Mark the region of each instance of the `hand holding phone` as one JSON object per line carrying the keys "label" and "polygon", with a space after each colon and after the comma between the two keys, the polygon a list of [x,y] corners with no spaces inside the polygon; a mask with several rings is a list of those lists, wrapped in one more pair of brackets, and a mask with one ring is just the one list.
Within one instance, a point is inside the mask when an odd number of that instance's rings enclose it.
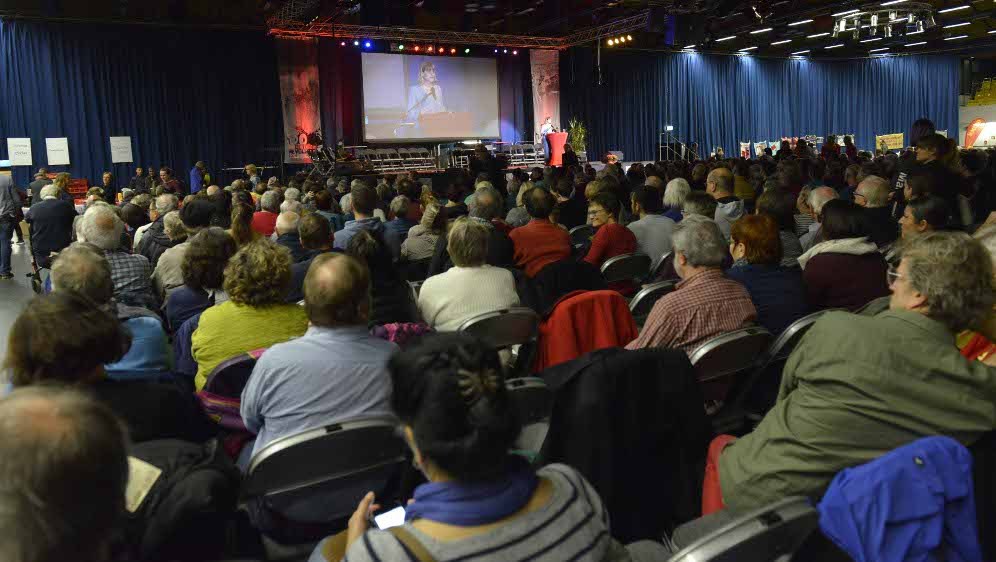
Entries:
{"label": "hand holding phone", "polygon": [[382,530],[398,526],[403,525],[405,521],[405,508],[399,505],[398,507],[382,513],[374,515],[374,521],[378,528]]}

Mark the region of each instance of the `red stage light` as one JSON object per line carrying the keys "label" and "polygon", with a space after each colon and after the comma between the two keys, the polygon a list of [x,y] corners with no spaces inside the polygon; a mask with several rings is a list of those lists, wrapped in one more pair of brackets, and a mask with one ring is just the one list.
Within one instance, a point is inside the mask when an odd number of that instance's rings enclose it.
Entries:
{"label": "red stage light", "polygon": [[344,47],[345,45],[346,47],[346,42],[344,41],[343,41],[339,44]]}
{"label": "red stage light", "polygon": [[427,47],[427,51],[431,53],[432,51],[433,53],[433,48],[434,47],[431,46]]}
{"label": "red stage light", "polygon": [[416,45],[414,48],[414,49],[417,53],[420,49],[420,46]]}
{"label": "red stage light", "polygon": [[451,48],[450,51],[451,54],[455,54],[456,53],[456,49],[455,48]]}

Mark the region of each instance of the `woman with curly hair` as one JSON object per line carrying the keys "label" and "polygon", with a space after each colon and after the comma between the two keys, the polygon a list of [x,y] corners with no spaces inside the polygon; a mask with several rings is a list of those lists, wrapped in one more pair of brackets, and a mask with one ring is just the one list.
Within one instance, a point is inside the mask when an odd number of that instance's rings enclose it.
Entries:
{"label": "woman with curly hair", "polygon": [[186,320],[211,306],[228,300],[227,294],[222,290],[224,270],[229,260],[237,251],[235,240],[219,227],[212,227],[203,230],[190,238],[188,248],[181,263],[181,271],[184,284],[170,293],[166,303],[166,315],[171,333],[175,333]]}
{"label": "woman with curly hair", "polygon": [[228,262],[223,274],[224,282],[223,287],[229,298],[226,302],[208,308],[201,314],[198,325],[191,338],[192,355],[198,366],[195,381],[196,390],[201,390],[212,370],[220,363],[241,353],[266,347],[301,336],[307,329],[308,321],[304,308],[294,304],[283,304],[291,281],[291,257],[288,250],[267,239],[261,239],[242,247]]}

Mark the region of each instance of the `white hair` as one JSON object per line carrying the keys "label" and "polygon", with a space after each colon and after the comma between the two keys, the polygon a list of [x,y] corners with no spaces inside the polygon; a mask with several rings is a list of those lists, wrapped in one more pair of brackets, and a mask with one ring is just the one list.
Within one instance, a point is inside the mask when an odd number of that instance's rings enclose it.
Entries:
{"label": "white hair", "polygon": [[279,211],[279,207],[278,203],[279,199],[279,194],[274,191],[267,191],[260,196],[260,206],[263,211],[275,212]]}
{"label": "white hair", "polygon": [[288,211],[286,212],[281,212],[276,221],[276,232],[279,234],[284,234],[290,232],[297,232],[300,220],[300,213]]}
{"label": "white hair", "polygon": [[51,184],[49,184],[41,188],[40,193],[40,197],[43,199],[51,198],[55,198],[58,196],[59,190],[57,187]]}
{"label": "white hair", "polygon": [[185,238],[187,234],[187,231],[181,219],[179,211],[174,210],[165,214],[163,221],[163,225],[164,233],[172,240],[181,240]]}
{"label": "white hair", "polygon": [[164,194],[157,197],[154,202],[155,209],[160,216],[162,216],[178,208],[178,198],[172,194]]}
{"label": "white hair", "polygon": [[690,265],[696,267],[721,267],[728,253],[727,244],[718,226],[713,220],[696,215],[686,217],[675,226],[672,239],[674,252],[683,254]]}
{"label": "white hair", "polygon": [[691,191],[689,183],[683,178],[676,178],[667,183],[663,197],[663,204],[667,207],[673,209],[682,209],[684,205],[684,200]]}
{"label": "white hair", "polygon": [[295,200],[285,200],[280,206],[280,213],[295,213],[300,214],[303,207],[301,203]]}
{"label": "white hair", "polygon": [[349,214],[353,212],[352,205],[351,197],[351,193],[346,193],[340,201],[340,206],[342,210],[343,214]]}
{"label": "white hair", "polygon": [[284,191],[284,195],[285,201],[299,201],[300,199],[301,191],[296,188],[289,188]]}
{"label": "white hair", "polygon": [[125,227],[124,223],[117,214],[114,208],[108,205],[95,205],[87,209],[81,220],[82,239],[104,250],[114,250],[120,247],[122,234]]}
{"label": "white hair", "polygon": [[817,188],[812,189],[809,193],[807,202],[812,209],[814,214],[819,215],[826,203],[839,197],[838,193],[831,187],[822,186]]}

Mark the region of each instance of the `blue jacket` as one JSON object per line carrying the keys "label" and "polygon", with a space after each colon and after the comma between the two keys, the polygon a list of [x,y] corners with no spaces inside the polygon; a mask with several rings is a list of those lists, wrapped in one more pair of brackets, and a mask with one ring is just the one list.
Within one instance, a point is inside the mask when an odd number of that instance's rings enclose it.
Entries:
{"label": "blue jacket", "polygon": [[380,234],[387,246],[391,251],[392,256],[396,261],[400,254],[401,241],[397,233],[386,229],[383,222],[376,218],[366,218],[353,220],[346,222],[344,229],[334,233],[334,248],[339,249],[344,251],[348,249],[349,242],[355,234],[361,230],[366,230],[376,234]]}
{"label": "blue jacket", "polygon": [[835,477],[819,505],[821,531],[858,562],[931,562],[937,560],[952,562],[981,562],[982,556],[978,540],[972,478],[972,457],[966,448],[950,437],[927,437],[898,448],[866,464],[843,470]]}
{"label": "blue jacket", "polygon": [[109,378],[121,380],[149,378],[154,378],[172,372],[173,360],[167,336],[161,321],[154,313],[142,308],[129,306],[117,303],[117,317],[130,333],[132,339],[130,349],[118,362],[104,366]]}
{"label": "blue jacket", "polygon": [[190,182],[190,193],[195,194],[203,189],[203,174],[196,166],[191,169],[189,174]]}
{"label": "blue jacket", "polygon": [[776,336],[782,332],[793,322],[810,312],[800,270],[787,269],[778,266],[758,265],[737,261],[726,273],[727,278],[740,282],[746,288],[757,311],[759,324]]}

